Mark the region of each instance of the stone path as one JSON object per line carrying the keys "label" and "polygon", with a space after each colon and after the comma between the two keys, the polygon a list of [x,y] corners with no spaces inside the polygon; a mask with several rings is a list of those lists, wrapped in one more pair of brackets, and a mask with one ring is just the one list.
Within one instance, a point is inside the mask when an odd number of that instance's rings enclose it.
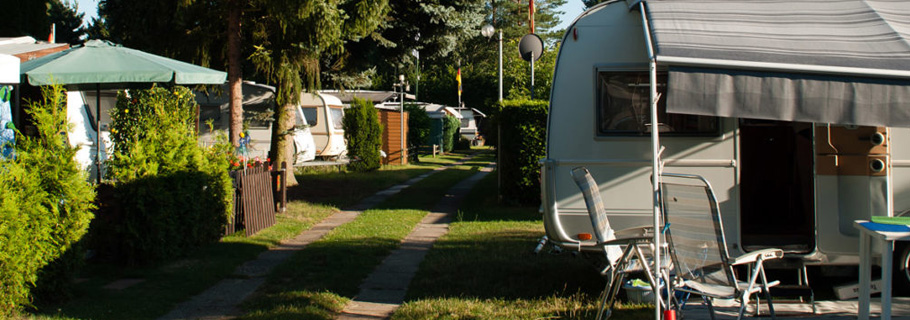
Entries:
{"label": "stone path", "polygon": [[493,170],[493,166],[487,166],[476,174],[452,187],[443,198],[433,209],[412,231],[402,242],[401,246],[390,254],[364,281],[360,287],[360,291],[353,301],[349,303],[337,318],[341,320],[354,319],[384,319],[390,317],[403,302],[408,287],[424,257],[437,239],[448,232],[448,226],[452,217],[456,212],[462,200],[475,184]]}
{"label": "stone path", "polygon": [[260,254],[256,259],[247,262],[238,267],[231,277],[225,279],[203,292],[180,304],[158,320],[193,319],[229,319],[241,315],[238,305],[265,283],[267,275],[278,265],[309,244],[320,239],[336,227],[354,220],[363,211],[369,209],[395,194],[421,180],[435,173],[456,165],[462,164],[474,156],[469,156],[453,164],[439,168],[377,193],[365,199],[346,210],[335,213],[316,225],[293,238]]}

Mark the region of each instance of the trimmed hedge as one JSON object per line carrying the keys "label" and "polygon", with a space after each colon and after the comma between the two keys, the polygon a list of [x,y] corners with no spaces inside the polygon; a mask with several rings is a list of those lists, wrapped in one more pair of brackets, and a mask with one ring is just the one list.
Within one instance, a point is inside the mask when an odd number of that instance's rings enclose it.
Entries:
{"label": "trimmed hedge", "polygon": [[546,146],[546,126],[548,110],[548,102],[541,100],[504,100],[500,106],[495,116],[501,125],[501,159],[500,158],[502,181],[501,192],[504,199],[510,202],[526,205],[537,205],[540,201],[540,169],[539,160],[545,156]]}
{"label": "trimmed hedge", "polygon": [[458,134],[458,130],[460,127],[460,121],[454,116],[450,115],[446,115],[444,119],[443,126],[443,152],[450,152],[454,150],[455,141],[457,141],[460,137]]}
{"label": "trimmed hedge", "polygon": [[405,104],[405,111],[408,112],[408,136],[407,138],[409,150],[413,150],[415,152],[409,152],[409,161],[414,162],[419,162],[419,147],[425,143],[429,138],[431,130],[431,120],[425,109],[413,104]]}
{"label": "trimmed hedge", "polygon": [[345,109],[345,114],[343,119],[344,135],[347,142],[348,153],[351,160],[347,166],[351,171],[362,172],[372,171],[381,167],[382,127],[379,121],[376,110],[370,102],[359,98],[355,98],[350,108]]}
{"label": "trimmed hedge", "polygon": [[[64,138],[69,128],[66,116],[66,91],[60,86],[42,87],[43,100],[29,103],[25,110],[32,118],[37,129],[37,135],[33,137],[19,137],[16,159],[0,160],[0,213],[0,317],[11,315],[24,305],[30,304],[32,288],[40,276],[50,278],[64,277],[72,273],[53,268],[43,271],[38,271],[66,253],[86,232],[93,215],[95,192],[74,159],[77,149],[70,146]],[[81,260],[82,256],[70,254],[70,259],[62,259],[65,266],[69,260]],[[72,281],[58,280],[51,283]]]}
{"label": "trimmed hedge", "polygon": [[232,212],[232,185],[228,172],[230,155],[224,153],[224,146],[205,148],[198,145],[195,129],[195,105],[193,93],[185,87],[164,88],[156,87],[146,90],[134,90],[119,93],[116,107],[111,111],[114,154],[108,166],[113,183],[113,197],[116,202],[116,209],[105,213],[112,215],[100,220],[114,225],[97,225],[99,233],[98,239],[114,239],[113,243],[101,243],[129,263],[144,263],[164,261],[184,255],[194,248],[219,239]]}

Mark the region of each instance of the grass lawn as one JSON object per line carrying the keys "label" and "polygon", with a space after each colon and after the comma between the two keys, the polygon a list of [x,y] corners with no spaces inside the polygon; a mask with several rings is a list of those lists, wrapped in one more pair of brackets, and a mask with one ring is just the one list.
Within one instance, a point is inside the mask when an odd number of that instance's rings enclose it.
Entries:
{"label": "grass lawn", "polygon": [[[154,319],[170,311],[175,305],[204,290],[230,275],[237,266],[256,257],[262,252],[284,240],[297,235],[338,210],[339,206],[352,204],[369,195],[450,162],[449,158],[429,158],[418,165],[400,167],[390,166],[374,173],[340,173],[312,175],[318,177],[323,176],[318,188],[310,186],[307,173],[297,176],[302,185],[289,188],[288,212],[277,215],[277,224],[251,237],[245,237],[240,233],[224,237],[221,241],[201,248],[191,256],[160,265],[137,267],[128,267],[99,263],[90,263],[82,270],[74,289],[74,298],[62,304],[38,304],[28,317],[39,319]],[[313,191],[322,189],[353,190],[345,194],[343,200],[320,201]],[[123,279],[137,279],[139,283],[121,290],[103,288],[112,282]]]}
{"label": "grass lawn", "polygon": [[[554,255],[543,253],[536,255],[531,252],[537,240],[544,232],[540,215],[535,207],[502,207],[496,203],[496,175],[491,173],[474,189],[462,207],[457,221],[451,224],[449,233],[438,240],[422,264],[408,291],[407,302],[394,314],[393,319],[536,319],[547,318],[590,319],[595,317],[596,299],[604,283],[593,264],[580,256],[576,257],[570,254]],[[639,319],[653,316],[653,309],[642,306],[629,306],[617,307],[611,319]]]}
{"label": "grass lawn", "polygon": [[431,176],[389,198],[374,209],[365,211],[354,221],[336,228],[325,237],[299,252],[275,270],[264,287],[243,305],[246,315],[240,319],[333,319],[358,292],[360,283],[393,250],[399,247],[401,241],[429,211],[451,186],[475,173],[486,162],[457,166]]}

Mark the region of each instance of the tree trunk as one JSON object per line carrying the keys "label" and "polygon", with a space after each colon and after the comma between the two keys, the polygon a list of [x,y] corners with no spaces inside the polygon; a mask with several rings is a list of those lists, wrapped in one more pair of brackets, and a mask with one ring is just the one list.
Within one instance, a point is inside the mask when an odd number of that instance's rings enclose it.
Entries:
{"label": "tree trunk", "polygon": [[242,85],[241,52],[241,15],[242,9],[240,0],[234,0],[229,2],[229,13],[227,33],[228,43],[228,69],[230,105],[230,127],[229,132],[231,144],[235,147],[239,147],[240,134],[243,130]]}
{"label": "tree trunk", "polygon": [[[270,149],[270,157],[275,165],[280,166],[280,163],[287,162],[289,171],[285,182],[287,186],[296,186],[298,183],[293,173],[293,153],[294,149],[292,137],[288,132],[293,129],[296,121],[296,104],[286,104],[279,107],[274,124]],[[284,152],[275,152],[279,150],[284,150]]]}

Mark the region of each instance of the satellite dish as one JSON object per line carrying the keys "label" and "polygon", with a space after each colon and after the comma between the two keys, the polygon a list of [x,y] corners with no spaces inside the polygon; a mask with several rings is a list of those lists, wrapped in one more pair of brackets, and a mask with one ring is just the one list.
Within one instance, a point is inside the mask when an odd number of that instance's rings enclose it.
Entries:
{"label": "satellite dish", "polygon": [[519,52],[523,60],[527,61],[531,61],[532,55],[535,61],[539,59],[542,54],[543,50],[543,45],[542,41],[538,35],[531,33],[523,36],[519,43]]}

